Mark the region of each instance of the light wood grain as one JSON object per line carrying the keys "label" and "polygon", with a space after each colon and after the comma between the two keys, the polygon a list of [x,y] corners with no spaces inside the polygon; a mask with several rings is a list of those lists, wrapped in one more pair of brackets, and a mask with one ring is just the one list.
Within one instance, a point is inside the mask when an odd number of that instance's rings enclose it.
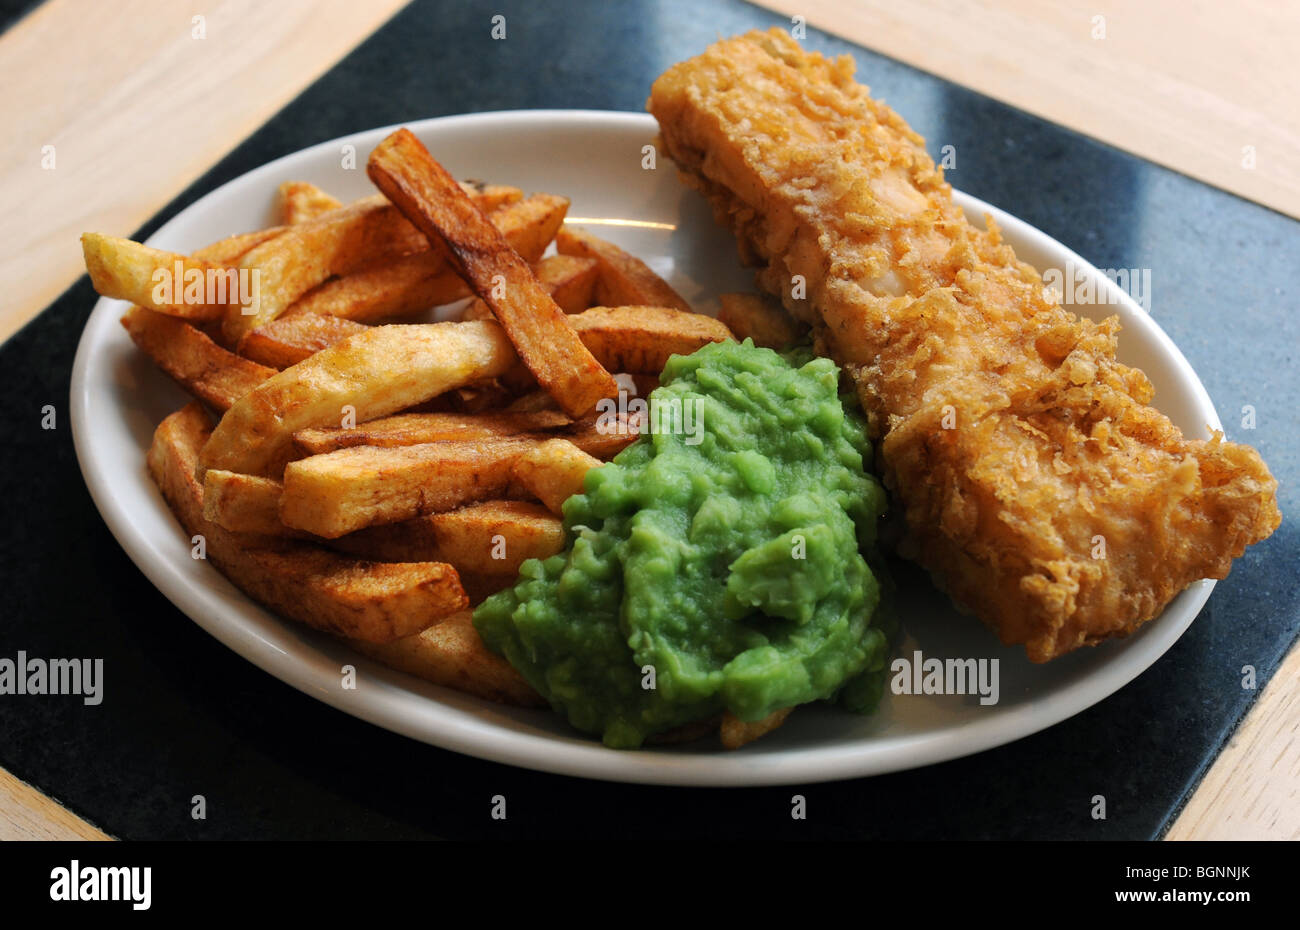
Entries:
{"label": "light wood grain", "polygon": [[111,838],[6,771],[0,768],[0,841],[25,840],[106,840]]}
{"label": "light wood grain", "polygon": [[[128,235],[405,4],[406,0],[262,2],[258,0],[209,0],[200,4],[179,4],[171,0],[49,0],[0,37],[0,70],[6,81],[0,100],[0,123],[8,128],[0,140],[0,291],[0,341],[41,310],[82,273],[79,234],[87,230]],[[195,16],[202,16],[203,38],[197,38]]]}
{"label": "light wood grain", "polygon": [[[758,0],[759,4],[790,16],[803,15],[807,23],[1297,218],[1300,214],[1300,19],[1293,3],[1273,0],[1233,0],[1229,2],[1185,2],[1178,0],[933,0],[902,2],[895,0]],[[1104,17],[1104,38],[1094,38],[1095,17]],[[1253,149],[1254,167],[1247,167],[1248,148]]]}
{"label": "light wood grain", "polygon": [[1171,840],[1300,840],[1300,686],[1300,650],[1292,649],[1265,689],[1258,701],[1211,768],[1165,837]]}

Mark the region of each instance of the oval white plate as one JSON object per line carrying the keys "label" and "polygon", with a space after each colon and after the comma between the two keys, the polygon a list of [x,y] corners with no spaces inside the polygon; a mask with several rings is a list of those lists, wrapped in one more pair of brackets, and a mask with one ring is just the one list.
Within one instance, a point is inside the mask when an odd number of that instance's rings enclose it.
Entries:
{"label": "oval white plate", "polygon": [[[1019,649],[1004,648],[972,618],[958,615],[929,585],[905,592],[906,637],[899,654],[1000,659],[1000,702],[982,707],[975,696],[887,696],[874,716],[860,717],[828,707],[802,708],[783,728],[738,752],[723,752],[710,739],[682,747],[616,752],[574,732],[550,711],[507,708],[428,684],[363,659],[328,637],[279,619],[250,601],[206,562],[191,559],[190,545],[147,475],[143,458],[156,424],[188,399],[135,348],[118,322],[127,305],[100,299],[82,335],[71,382],[72,425],[81,468],[98,508],[121,545],[150,580],[181,610],[223,643],[278,678],[340,710],[422,741],[482,758],[553,772],[603,779],[662,784],[745,785],[822,781],[901,770],[978,752],[1039,731],[1087,708],[1135,678],[1175,642],[1204,605],[1214,583],[1201,581],[1179,595],[1162,615],[1131,638],[1080,651],[1041,667],[1027,662]],[[680,185],[669,162],[645,171],[642,151],[657,132],[653,119],[643,114],[576,111],[521,111],[459,116],[408,124],[452,173],[570,196],[570,218],[642,257],[699,308],[713,313],[718,292],[753,289],[751,273],[739,266],[731,234],[716,227],[702,198]],[[1219,424],[1212,402],[1186,360],[1149,316],[1102,274],[1045,234],[980,201],[957,193],[957,200],[976,223],[989,212],[1020,256],[1041,270],[1054,267],[1090,276],[1112,305],[1077,307],[1083,315],[1122,318],[1121,359],[1144,369],[1156,386],[1159,405],[1186,434],[1200,436]],[[390,126],[318,145],[263,166],[212,192],[170,220],[148,243],[185,252],[230,234],[270,225],[274,191],[286,179],[310,180],[346,200],[374,192],[364,173],[365,159]],[[340,667],[351,662],[360,672],[357,690],[340,688]]]}

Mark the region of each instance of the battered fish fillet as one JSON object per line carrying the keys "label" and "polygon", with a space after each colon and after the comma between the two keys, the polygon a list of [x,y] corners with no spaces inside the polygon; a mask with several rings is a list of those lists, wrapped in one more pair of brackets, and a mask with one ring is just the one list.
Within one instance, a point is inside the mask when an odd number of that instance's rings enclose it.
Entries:
{"label": "battered fish fillet", "polygon": [[1150,404],[1154,390],[1144,373],[1116,362],[1117,319],[1094,323],[1065,311],[1034,269],[1017,259],[990,219],[987,232],[968,224],[916,133],[853,79],[853,61],[805,53],[786,33],[776,29],[717,42],[702,55],[671,68],[655,82],[648,107],[660,123],[660,148],[676,162],[685,181],[708,196],[718,221],[735,230],[743,259],[759,266],[758,283],[814,329],[819,350],[840,362],[854,381],[878,446],[883,477],[906,524],[900,552],[924,566],[959,606],[974,612],[1008,644],[1023,644],[1032,661],[1046,661],[1078,647],[1132,632],[1196,579],[1227,576],[1232,559],[1280,525],[1275,481],[1254,449],[1214,438],[1190,441]]}

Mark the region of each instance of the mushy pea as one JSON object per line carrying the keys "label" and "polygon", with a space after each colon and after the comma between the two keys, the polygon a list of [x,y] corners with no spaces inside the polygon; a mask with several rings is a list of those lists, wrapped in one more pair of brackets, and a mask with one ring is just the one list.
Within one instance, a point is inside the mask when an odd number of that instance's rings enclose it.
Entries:
{"label": "mushy pea", "polygon": [[882,688],[889,630],[879,615],[880,586],[862,553],[874,553],[876,521],[886,507],[883,488],[868,472],[871,452],[860,419],[841,404],[835,363],[803,353],[780,354],[745,343],[719,343],[669,360],[650,405],[693,410],[703,429],[645,434],[608,464],[587,472],[583,492],[564,503],[564,518],[571,545],[559,555],[522,564],[519,583],[482,603],[473,621],[488,646],[502,655],[577,729],[597,734],[611,747],[634,748],[653,734],[727,710],[749,722],[779,709],[829,697],[863,713],[875,706]]}

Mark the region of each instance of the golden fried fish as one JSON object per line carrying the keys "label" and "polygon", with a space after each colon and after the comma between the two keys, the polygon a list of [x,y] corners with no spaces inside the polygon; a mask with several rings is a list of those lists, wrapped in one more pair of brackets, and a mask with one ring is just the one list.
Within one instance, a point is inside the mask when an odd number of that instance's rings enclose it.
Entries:
{"label": "golden fried fish", "polygon": [[660,148],[676,162],[685,181],[708,196],[718,220],[735,231],[743,258],[758,266],[758,283],[814,329],[817,347],[846,367],[867,414],[886,484],[906,526],[900,552],[927,568],[958,605],[974,612],[1007,643],[1024,644],[1030,659],[1043,662],[1085,644],[1131,633],[1195,579],[1226,577],[1232,559],[1279,526],[1275,481],[1254,449],[1222,440],[1189,440],[1154,406],[1147,376],[1116,361],[1117,319],[1094,323],[1065,311],[1034,269],[1018,260],[990,220],[986,231],[968,223],[916,133],[853,79],[853,62],[806,53],[785,32],[775,30],[724,40],[664,73],[654,84],[648,107],[660,123]]}

